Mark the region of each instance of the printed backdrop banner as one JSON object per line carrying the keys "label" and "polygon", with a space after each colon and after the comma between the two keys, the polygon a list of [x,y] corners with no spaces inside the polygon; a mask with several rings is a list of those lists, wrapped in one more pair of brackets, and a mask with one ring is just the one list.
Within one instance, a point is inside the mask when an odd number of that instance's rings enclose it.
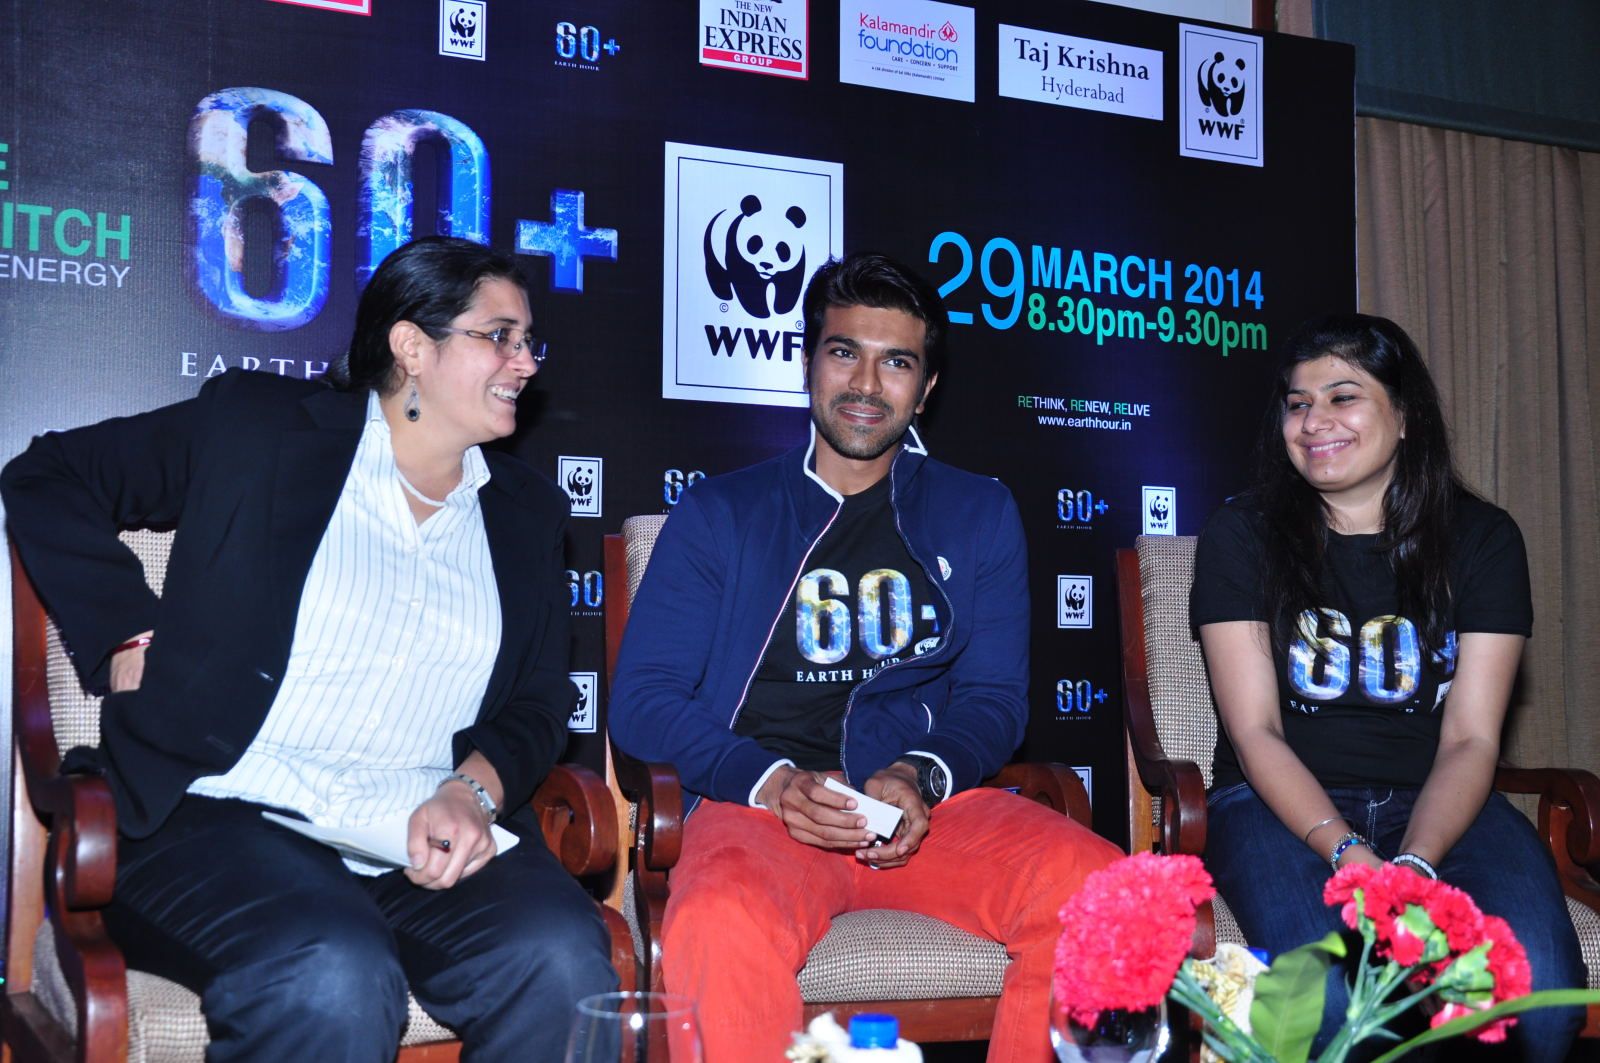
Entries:
{"label": "printed backdrop banner", "polygon": [[[933,456],[1003,480],[1019,502],[1031,555],[1029,584],[999,591],[1031,602],[1031,719],[1023,754],[1073,765],[1090,785],[1099,830],[1122,838],[1124,787],[1113,551],[1142,533],[1193,534],[1220,500],[1243,485],[1275,344],[1306,315],[1354,307],[1353,52],[1339,44],[1234,31],[1085,1],[1000,0],[975,7],[921,0],[429,0],[293,3],[270,0],[5,4],[6,65],[0,76],[0,447],[9,456],[35,435],[190,397],[208,377],[236,367],[311,378],[346,346],[359,289],[385,255],[411,236],[447,232],[517,251],[533,284],[533,313],[552,353],[523,400],[512,449],[566,488],[574,508],[567,564],[575,622],[573,756],[599,764],[605,717],[603,608],[602,537],[629,515],[667,511],[701,479],[780,453],[806,437],[798,295],[829,255],[876,248],[925,270],[952,312],[951,356],[921,427]],[[836,590],[846,612],[867,594]]]}

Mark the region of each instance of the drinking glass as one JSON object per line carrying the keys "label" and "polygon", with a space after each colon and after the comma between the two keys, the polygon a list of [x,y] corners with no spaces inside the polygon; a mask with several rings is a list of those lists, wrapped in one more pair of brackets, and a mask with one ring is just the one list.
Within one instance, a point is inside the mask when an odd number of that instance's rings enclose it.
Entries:
{"label": "drinking glass", "polygon": [[643,992],[614,992],[582,998],[576,1006],[564,1063],[704,1063],[693,1000],[684,996]]}
{"label": "drinking glass", "polygon": [[1050,1030],[1052,1046],[1060,1063],[1152,1063],[1161,1058],[1169,1043],[1165,1001],[1141,1010],[1114,1009],[1101,1012],[1094,1026],[1084,1026],[1073,1019],[1068,1009],[1052,998]]}

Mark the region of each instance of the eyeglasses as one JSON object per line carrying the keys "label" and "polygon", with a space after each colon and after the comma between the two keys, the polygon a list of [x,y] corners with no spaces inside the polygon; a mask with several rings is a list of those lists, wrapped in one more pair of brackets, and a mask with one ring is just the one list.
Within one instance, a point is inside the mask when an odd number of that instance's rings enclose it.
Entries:
{"label": "eyeglasses", "polygon": [[547,343],[524,330],[506,327],[502,327],[486,332],[476,330],[446,326],[439,326],[437,330],[493,342],[498,356],[505,360],[509,360],[526,351],[537,366],[546,360],[548,352]]}

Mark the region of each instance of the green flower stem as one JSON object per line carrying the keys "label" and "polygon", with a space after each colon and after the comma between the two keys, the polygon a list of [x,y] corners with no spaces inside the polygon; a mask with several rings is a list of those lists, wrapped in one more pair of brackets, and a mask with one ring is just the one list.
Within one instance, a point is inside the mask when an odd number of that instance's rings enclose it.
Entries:
{"label": "green flower stem", "polygon": [[1371,985],[1372,979],[1367,962],[1369,948],[1364,946],[1357,979],[1351,990],[1351,999],[1344,1025],[1318,1059],[1318,1063],[1342,1063],[1352,1048],[1385,1024],[1373,1015],[1394,989],[1411,971],[1412,967],[1402,968],[1392,961],[1388,962],[1377,977],[1376,987]]}
{"label": "green flower stem", "polygon": [[[1370,977],[1357,978],[1357,983],[1350,993],[1350,1008],[1343,1027],[1319,1059],[1317,1063],[1344,1063],[1344,1059],[1354,1047],[1385,1028],[1400,1010],[1384,1009],[1382,1005],[1417,967],[1401,967],[1393,961],[1388,961],[1376,976],[1376,985],[1365,985],[1374,979]],[[1362,948],[1362,962],[1366,962],[1366,949]],[[1362,966],[1362,975],[1368,975],[1368,969]]]}
{"label": "green flower stem", "polygon": [[1209,1027],[1203,1027],[1202,1032],[1203,1043],[1221,1058],[1229,1063],[1244,1063],[1244,1059],[1251,1059],[1255,1057],[1246,1056],[1243,1060],[1237,1056],[1235,1047],[1227,1044],[1215,1035]]}
{"label": "green flower stem", "polygon": [[[1375,1020],[1377,1026],[1384,1026],[1404,1012],[1425,999],[1439,992],[1442,988],[1437,982],[1431,983],[1389,1007],[1382,1010]],[[1417,968],[1410,968],[1407,973],[1414,970]]]}
{"label": "green flower stem", "polygon": [[1402,968],[1391,961],[1384,967],[1375,987],[1364,1002],[1361,1013],[1357,1018],[1357,1024],[1362,1028],[1357,1039],[1363,1038],[1378,1024],[1375,1020],[1376,1014],[1382,1010],[1383,1004],[1398,986],[1402,985],[1412,968]]}
{"label": "green flower stem", "polygon": [[1204,1025],[1203,1036],[1210,1047],[1231,1063],[1274,1063],[1271,1056],[1247,1033],[1222,1011],[1191,973],[1186,960],[1177,973],[1169,994],[1178,1003],[1201,1017]]}
{"label": "green flower stem", "polygon": [[1483,1011],[1475,1011],[1428,1030],[1396,1046],[1378,1058],[1374,1063],[1393,1063],[1422,1045],[1473,1032],[1493,1021],[1539,1007],[1574,1005],[1588,1006],[1600,1002],[1600,990],[1542,990],[1527,995],[1504,1001]]}
{"label": "green flower stem", "polygon": [[1361,956],[1356,968],[1356,977],[1349,987],[1349,1002],[1344,1023],[1319,1058],[1318,1063],[1342,1063],[1354,1043],[1350,1038],[1351,1026],[1350,1020],[1355,1017],[1359,1001],[1364,1000],[1368,985],[1372,977],[1372,969],[1369,961],[1373,942],[1369,935],[1363,931]]}

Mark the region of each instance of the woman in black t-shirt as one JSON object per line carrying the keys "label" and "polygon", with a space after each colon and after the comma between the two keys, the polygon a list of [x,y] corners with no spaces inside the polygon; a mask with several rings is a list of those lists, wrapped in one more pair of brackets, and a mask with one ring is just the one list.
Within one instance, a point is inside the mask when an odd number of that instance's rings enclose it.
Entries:
{"label": "woman in black t-shirt", "polygon": [[[1492,790],[1500,734],[1532,612],[1521,534],[1507,513],[1467,493],[1454,474],[1437,393],[1413,342],[1398,326],[1382,318],[1348,314],[1310,323],[1290,341],[1261,437],[1255,487],[1213,515],[1198,543],[1190,616],[1199,633],[1221,722],[1208,818],[1207,864],[1249,941],[1277,954],[1344,926],[1321,895],[1332,868],[1387,859],[1465,889],[1484,911],[1506,918],[1529,953],[1536,989],[1583,985],[1583,965],[1552,862],[1527,820]],[[1583,1019],[1580,1008],[1525,1012],[1511,1034],[1526,1059],[1561,1061]],[[1344,972],[1331,971],[1319,1050],[1342,1022],[1346,1000]]]}

